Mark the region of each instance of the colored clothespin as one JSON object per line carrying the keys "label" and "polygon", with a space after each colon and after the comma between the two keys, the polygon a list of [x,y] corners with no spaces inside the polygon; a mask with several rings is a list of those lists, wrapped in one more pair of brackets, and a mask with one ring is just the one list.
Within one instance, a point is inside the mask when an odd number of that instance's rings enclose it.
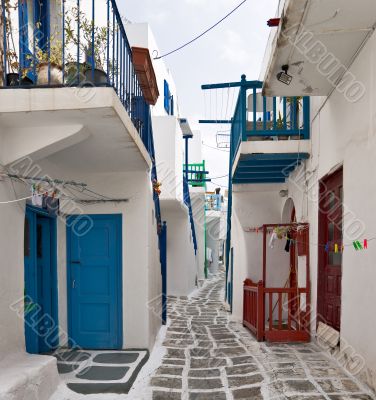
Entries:
{"label": "colored clothespin", "polygon": [[338,246],[337,242],[334,246],[334,252],[337,253],[338,253]]}
{"label": "colored clothespin", "polygon": [[363,247],[364,249],[368,249],[368,240],[366,239],[364,239]]}
{"label": "colored clothespin", "polygon": [[359,250],[357,244],[357,242],[355,241],[353,241],[353,245],[355,250],[358,251]]}
{"label": "colored clothespin", "polygon": [[359,242],[361,241],[356,240],[358,241],[354,241],[353,244],[354,248],[357,250],[362,250],[363,248],[361,243]]}
{"label": "colored clothespin", "polygon": [[326,243],[325,248],[325,252],[329,252],[329,245],[330,244]]}
{"label": "colored clothespin", "polygon": [[342,244],[341,249],[343,253],[345,248],[344,245],[344,244]]}

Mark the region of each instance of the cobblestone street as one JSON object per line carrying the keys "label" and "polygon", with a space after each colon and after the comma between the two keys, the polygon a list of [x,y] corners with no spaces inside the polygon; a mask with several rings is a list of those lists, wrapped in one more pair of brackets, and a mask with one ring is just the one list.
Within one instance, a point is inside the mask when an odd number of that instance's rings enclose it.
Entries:
{"label": "cobblestone street", "polygon": [[374,395],[358,381],[350,376],[332,359],[315,344],[298,344],[294,345],[258,343],[253,337],[241,324],[230,321],[228,312],[224,311],[221,299],[223,298],[224,276],[222,272],[191,298],[169,298],[169,324],[163,345],[166,349],[166,353],[160,366],[151,378],[152,394],[153,400],[179,400],[270,399],[290,399],[301,400],[306,399],[357,400],[375,399]]}

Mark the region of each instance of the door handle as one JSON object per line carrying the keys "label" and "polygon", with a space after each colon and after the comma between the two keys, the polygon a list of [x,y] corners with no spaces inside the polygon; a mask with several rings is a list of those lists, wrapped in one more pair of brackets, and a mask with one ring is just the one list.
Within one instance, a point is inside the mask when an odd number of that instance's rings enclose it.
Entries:
{"label": "door handle", "polygon": [[74,279],[72,282],[72,288],[75,289],[75,284],[76,280]]}

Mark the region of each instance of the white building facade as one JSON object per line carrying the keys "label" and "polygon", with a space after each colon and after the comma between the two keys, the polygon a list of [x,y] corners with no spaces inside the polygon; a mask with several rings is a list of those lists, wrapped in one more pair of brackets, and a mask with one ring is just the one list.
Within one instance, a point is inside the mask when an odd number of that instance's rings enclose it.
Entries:
{"label": "white building facade", "polygon": [[[233,259],[228,262],[229,280],[233,287],[232,299],[234,316],[239,320],[244,320],[245,292],[257,292],[257,284],[260,280],[264,288],[280,287],[285,308],[281,311],[282,323],[287,325],[290,317],[310,319],[309,333],[318,337],[347,369],[375,390],[376,386],[376,347],[373,334],[376,318],[371,310],[376,299],[372,283],[376,277],[373,260],[376,255],[373,206],[376,199],[376,186],[371,174],[375,171],[376,137],[374,122],[374,68],[376,11],[373,2],[362,1],[355,7],[349,2],[290,1],[282,2],[278,12],[279,24],[271,33],[261,78],[263,84],[256,92],[267,97],[257,107],[248,101],[246,114],[248,122],[246,135],[235,152],[232,173],[232,198],[231,241],[229,245]],[[274,297],[271,318],[267,292],[263,322],[270,328],[262,328],[261,340],[273,340],[273,335],[287,328],[278,325],[278,300]],[[267,275],[263,275],[263,224],[276,224],[274,228],[267,232],[266,252]],[[292,79],[290,85],[285,85],[276,77],[284,69]],[[251,136],[251,127],[258,127],[252,136],[259,136],[261,130],[268,130],[267,141]],[[272,96],[288,97],[287,106],[279,98],[273,108]],[[278,129],[285,129],[283,135],[296,127],[298,129],[286,137],[278,135]],[[310,96],[309,108],[304,109],[303,96]],[[284,251],[290,234],[292,239],[290,250]],[[293,289],[299,293],[295,301],[290,298]],[[306,127],[310,130],[308,137],[301,134]],[[297,109],[292,108],[293,100],[299,104]],[[285,230],[283,224],[293,224]]]}
{"label": "white building facade", "polygon": [[[158,176],[161,184],[161,192],[160,199],[163,218],[167,226],[167,295],[186,296],[191,293],[204,278],[204,258],[203,253],[204,243],[203,226],[199,219],[205,210],[203,201],[196,201],[196,196],[191,186],[189,195],[184,189],[183,174],[183,166],[185,162],[185,142],[183,135],[187,132],[192,134],[188,120],[181,118],[179,108],[178,95],[173,78],[163,59],[153,59],[153,65],[157,80],[160,96],[157,103],[151,108]],[[151,54],[159,54],[159,50],[154,36],[147,23],[127,23],[126,29],[131,45],[148,48]],[[195,132],[188,145],[188,155],[189,163],[196,163],[196,154],[201,154],[201,147],[200,132]],[[190,201],[194,218],[194,234],[189,214],[189,207],[186,203],[187,195]]]}
{"label": "white building facade", "polygon": [[[143,61],[150,67],[147,71],[140,70],[130,46],[114,2],[107,8],[117,36],[117,51],[113,48],[110,31],[100,39],[104,49],[94,48],[95,57],[90,58],[90,41],[84,51],[77,46],[76,59],[68,61],[68,38],[60,31],[44,45],[33,30],[50,30],[48,15],[62,16],[56,9],[62,5],[58,2],[39,16],[31,16],[31,8],[23,10],[24,19],[28,17],[28,30],[19,30],[18,19],[7,10],[5,14],[13,24],[6,33],[10,36],[13,30],[24,36],[23,47],[7,48],[9,41],[1,47],[2,54],[16,52],[17,65],[7,56],[1,66],[2,86],[0,94],[0,251],[2,255],[0,287],[0,368],[0,398],[48,399],[59,383],[55,357],[39,355],[63,347],[86,349],[152,349],[162,322],[162,273],[159,237],[162,226],[157,188],[156,161],[153,139],[150,105],[157,100],[151,60],[147,52]],[[107,5],[101,2],[94,2],[98,7],[98,28],[102,23]],[[47,73],[42,71],[42,59],[36,59],[33,50],[40,46],[39,58],[49,56]],[[81,21],[86,14],[88,3],[83,3]],[[72,35],[80,35],[75,26]],[[96,29],[92,35],[101,35]]]}

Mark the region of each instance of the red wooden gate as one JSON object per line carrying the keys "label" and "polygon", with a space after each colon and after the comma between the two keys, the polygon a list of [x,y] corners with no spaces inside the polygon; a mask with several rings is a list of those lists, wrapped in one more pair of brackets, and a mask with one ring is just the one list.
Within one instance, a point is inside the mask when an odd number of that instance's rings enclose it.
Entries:
{"label": "red wooden gate", "polygon": [[257,285],[248,278],[244,283],[244,291],[243,314],[243,325],[253,332],[256,337],[258,341],[262,341],[264,335],[263,331],[264,325],[264,303],[263,284],[261,280]]}
{"label": "red wooden gate", "polygon": [[[310,292],[309,269],[309,243],[308,224],[294,224],[265,225],[262,227],[264,235],[263,248],[263,279],[256,284],[252,280],[248,279],[244,280],[243,314],[243,325],[247,327],[256,337],[258,341],[283,342],[306,342],[310,341]],[[300,247],[300,255],[306,255],[306,287],[299,288],[297,282],[295,287],[285,288],[271,288],[265,287],[266,275],[266,240],[269,227],[285,226],[297,228],[299,226],[303,226],[304,234],[300,233],[296,234],[298,247]],[[268,311],[269,319],[266,318],[266,304],[268,304]],[[304,297],[304,307],[302,307],[302,297]]]}

